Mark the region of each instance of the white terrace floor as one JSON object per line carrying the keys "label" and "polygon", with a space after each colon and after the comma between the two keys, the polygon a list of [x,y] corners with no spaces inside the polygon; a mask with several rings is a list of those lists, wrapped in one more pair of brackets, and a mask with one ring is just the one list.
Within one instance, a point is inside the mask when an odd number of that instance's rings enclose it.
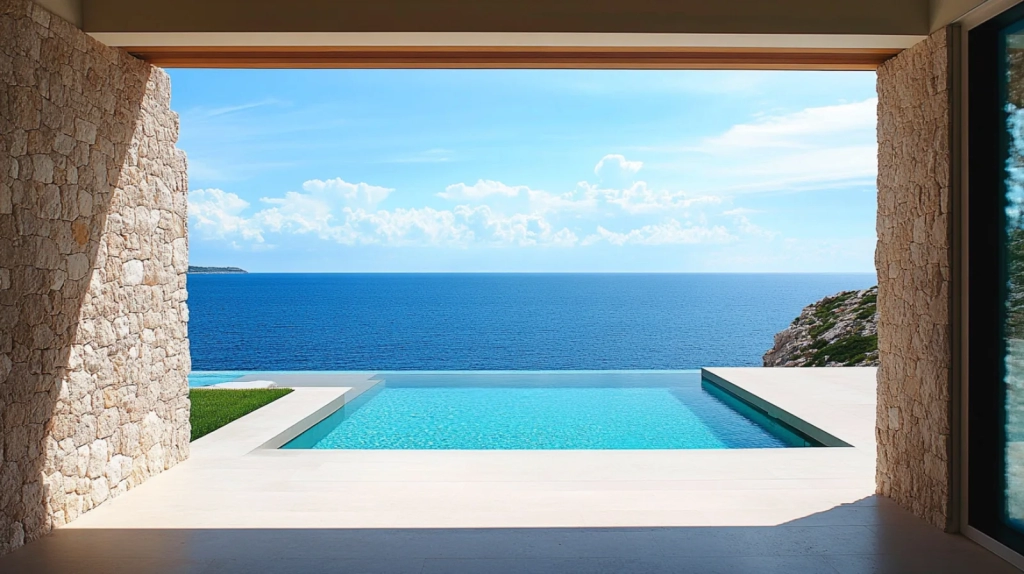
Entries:
{"label": "white terrace floor", "polygon": [[0,572],[64,573],[139,572],[158,574],[173,572],[532,573],[702,573],[1017,572],[963,537],[945,535],[874,494],[875,369],[713,369],[707,372],[806,432],[831,434],[852,447],[705,451],[307,451],[274,449],[367,385],[361,378],[280,381],[297,388],[293,393],[192,444],[192,458],[51,534],[0,560]]}

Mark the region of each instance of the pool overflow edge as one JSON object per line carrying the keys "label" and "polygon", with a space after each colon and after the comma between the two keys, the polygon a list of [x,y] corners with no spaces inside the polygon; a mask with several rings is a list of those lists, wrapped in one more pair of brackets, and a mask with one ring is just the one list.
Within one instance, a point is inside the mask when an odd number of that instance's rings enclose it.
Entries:
{"label": "pool overflow edge", "polygon": [[701,368],[701,382],[702,386],[708,385],[727,394],[800,437],[804,438],[814,446],[823,447],[843,447],[852,448],[852,445],[750,392],[736,385],[706,369]]}

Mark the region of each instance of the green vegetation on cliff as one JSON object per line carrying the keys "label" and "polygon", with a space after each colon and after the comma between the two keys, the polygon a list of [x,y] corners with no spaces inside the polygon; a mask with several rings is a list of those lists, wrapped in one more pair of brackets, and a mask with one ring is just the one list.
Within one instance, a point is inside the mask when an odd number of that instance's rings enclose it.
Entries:
{"label": "green vegetation on cliff", "polygon": [[805,308],[789,327],[775,336],[774,347],[764,355],[764,366],[800,366],[813,367],[836,366],[874,366],[878,364],[877,313],[877,286],[866,290],[842,292],[823,299]]}

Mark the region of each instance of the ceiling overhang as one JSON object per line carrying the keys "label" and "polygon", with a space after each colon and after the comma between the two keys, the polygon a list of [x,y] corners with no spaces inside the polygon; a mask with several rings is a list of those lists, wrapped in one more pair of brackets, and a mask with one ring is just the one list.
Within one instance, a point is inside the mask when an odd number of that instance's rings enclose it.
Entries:
{"label": "ceiling overhang", "polygon": [[922,36],[734,35],[697,34],[471,33],[93,33],[96,38],[107,44],[121,47],[154,64],[166,67],[359,68],[590,68],[613,69],[804,69],[869,70],[920,40]]}
{"label": "ceiling overhang", "polygon": [[983,0],[504,0],[287,0],[36,0],[108,45],[119,46],[157,65],[200,67],[257,67],[660,68],[874,69],[881,62],[918,41],[943,22],[975,7]]}

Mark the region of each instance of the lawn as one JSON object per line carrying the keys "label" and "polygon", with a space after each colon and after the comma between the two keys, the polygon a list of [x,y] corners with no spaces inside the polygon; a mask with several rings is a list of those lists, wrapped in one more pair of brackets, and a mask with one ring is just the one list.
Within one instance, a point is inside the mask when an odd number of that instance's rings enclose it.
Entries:
{"label": "lawn", "polygon": [[190,389],[189,394],[191,402],[191,440],[193,441],[231,422],[292,392],[292,389]]}

